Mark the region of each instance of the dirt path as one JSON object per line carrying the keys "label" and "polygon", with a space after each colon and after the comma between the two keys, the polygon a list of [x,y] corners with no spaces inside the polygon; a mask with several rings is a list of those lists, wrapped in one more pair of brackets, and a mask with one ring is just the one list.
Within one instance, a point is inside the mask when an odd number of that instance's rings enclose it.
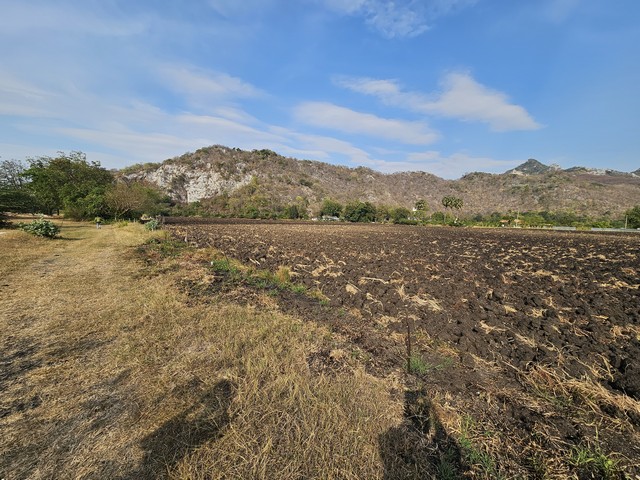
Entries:
{"label": "dirt path", "polygon": [[[105,377],[103,368],[117,346],[117,330],[123,326],[127,308],[124,301],[135,289],[131,281],[134,266],[125,259],[128,246],[140,241],[137,235],[123,235],[112,228],[97,229],[81,224],[68,224],[63,230],[63,238],[51,241],[28,238],[14,231],[2,238],[3,246],[0,261],[4,273],[0,293],[0,386],[3,393],[0,402],[0,473],[16,472],[6,478],[44,478],[70,468],[75,461],[66,457],[64,466],[59,464],[68,451],[96,448],[91,436],[109,433],[100,429],[100,420],[111,415],[122,386]],[[23,260],[19,266],[12,263],[19,258]],[[109,376],[114,373],[109,365]]]}

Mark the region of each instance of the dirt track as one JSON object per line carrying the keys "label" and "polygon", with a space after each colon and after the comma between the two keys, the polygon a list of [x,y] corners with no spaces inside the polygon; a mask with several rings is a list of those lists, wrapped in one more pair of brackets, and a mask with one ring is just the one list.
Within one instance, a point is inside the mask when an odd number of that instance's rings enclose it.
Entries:
{"label": "dirt track", "polygon": [[[169,226],[176,236],[201,246],[215,247],[230,257],[271,271],[282,265],[290,268],[295,282],[320,290],[333,306],[330,322],[363,346],[384,365],[402,360],[407,323],[415,338],[416,348],[432,365],[425,381],[444,395],[461,395],[459,407],[465,406],[499,425],[507,436],[524,437],[539,430],[547,432],[546,442],[568,445],[582,444],[597,435],[592,421],[600,422],[598,442],[640,464],[639,430],[640,372],[640,284],[639,237],[538,231],[402,227],[378,225],[233,223],[228,221],[220,224]],[[488,395],[492,401],[469,399],[474,395]]]}

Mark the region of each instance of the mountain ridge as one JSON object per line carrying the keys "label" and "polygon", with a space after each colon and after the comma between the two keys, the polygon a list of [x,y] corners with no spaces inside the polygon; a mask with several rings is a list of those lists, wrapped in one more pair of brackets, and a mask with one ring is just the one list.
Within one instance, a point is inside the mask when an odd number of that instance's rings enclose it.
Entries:
{"label": "mountain ridge", "polygon": [[471,172],[456,180],[446,180],[430,173],[418,171],[411,172],[381,173],[367,167],[348,167],[321,162],[284,157],[268,149],[248,151],[218,145],[214,145],[155,164],[134,165],[117,172],[124,181],[145,181],[158,186],[179,203],[203,202],[214,209],[223,202],[242,203],[249,198],[266,204],[283,205],[303,201],[313,212],[327,198],[342,202],[359,200],[381,205],[412,207],[417,200],[426,200],[432,211],[442,209],[440,202],[444,195],[453,195],[463,198],[466,212],[483,214],[504,211],[571,211],[581,214],[597,215],[618,214],[640,202],[640,169],[629,173],[579,167],[562,170],[558,165],[547,165],[532,158],[518,166],[501,174]]}

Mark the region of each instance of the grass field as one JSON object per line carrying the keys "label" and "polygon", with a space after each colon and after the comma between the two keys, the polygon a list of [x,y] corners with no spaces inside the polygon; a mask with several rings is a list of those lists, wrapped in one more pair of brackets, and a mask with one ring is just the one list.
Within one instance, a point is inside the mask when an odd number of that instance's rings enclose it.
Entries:
{"label": "grass field", "polygon": [[[616,371],[595,369],[571,376],[560,368],[570,365],[569,347],[558,349],[551,342],[562,337],[567,345],[580,345],[577,356],[605,347],[633,352],[639,338],[636,324],[635,245],[618,236],[594,247],[592,236],[552,257],[584,268],[569,274],[542,269],[518,246],[522,267],[495,274],[506,261],[494,263],[486,275],[504,283],[495,294],[481,268],[472,268],[469,252],[480,255],[478,245],[502,247],[521,238],[514,233],[402,229],[379,227],[334,227],[302,237],[303,225],[268,227],[221,225],[216,238],[190,230],[147,232],[138,224],[107,225],[98,231],[93,225],[56,220],[62,227],[60,238],[46,241],[16,230],[0,230],[0,479],[424,479],[639,479],[637,457],[639,400],[607,386]],[[413,250],[433,252],[420,263],[412,250],[392,241],[395,234],[405,243],[416,235],[430,240]],[[446,251],[464,250],[443,268],[435,240],[450,235]],[[548,359],[520,368],[511,360],[529,348]],[[390,331],[392,315],[401,317],[405,308],[415,327]],[[604,253],[625,263],[612,274],[599,262]],[[589,317],[572,303],[588,297],[596,303]],[[407,272],[399,288],[397,266],[382,279],[389,258]],[[632,392],[635,376],[629,375],[620,386]],[[547,240],[537,236],[526,239],[529,249]],[[515,333],[508,349],[503,341],[508,327]],[[490,358],[507,348],[506,363]],[[508,236],[499,242],[477,240],[497,235]],[[626,310],[612,310],[607,302],[621,302]],[[285,251],[290,242],[301,245],[300,252]],[[416,271],[420,264],[431,273],[425,276]],[[530,293],[540,291],[546,296],[540,301]],[[479,347],[472,357],[463,348]],[[366,250],[385,248],[384,256]],[[489,307],[483,318],[476,306]],[[607,325],[603,313],[612,311]],[[456,322],[446,321],[454,311]]]}
{"label": "grass field", "polygon": [[271,310],[265,297],[263,308],[191,300],[174,287],[180,262],[188,255],[203,255],[207,252],[183,252],[176,259],[170,256],[151,267],[142,262],[135,248],[157,233],[145,232],[140,225],[94,227],[65,221],[58,240],[39,239],[15,230],[3,230],[0,239],[0,479],[83,478],[279,478],[416,478],[449,466],[445,463],[426,467],[403,457],[391,440],[401,430],[404,420],[402,394],[392,380],[379,380],[365,373],[353,357],[339,371],[317,372],[309,367],[308,356],[336,340],[327,329]]}

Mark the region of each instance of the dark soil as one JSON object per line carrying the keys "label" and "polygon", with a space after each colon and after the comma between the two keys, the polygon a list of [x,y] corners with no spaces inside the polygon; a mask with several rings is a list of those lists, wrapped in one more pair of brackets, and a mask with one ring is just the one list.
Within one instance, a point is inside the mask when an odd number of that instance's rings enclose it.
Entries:
{"label": "dark soil", "polygon": [[[525,454],[533,445],[568,451],[577,446],[594,445],[617,456],[630,474],[640,475],[640,416],[637,407],[640,400],[640,236],[498,229],[465,229],[370,225],[272,223],[228,220],[218,223],[167,226],[176,237],[200,247],[213,247],[246,264],[273,271],[284,265],[292,271],[292,281],[322,292],[329,300],[327,307],[288,291],[278,299],[284,310],[328,323],[369,354],[372,370],[378,373],[405,365],[407,328],[410,332],[414,350],[422,359],[425,369],[417,375],[436,394],[453,396],[455,404],[498,431],[498,437],[519,446],[513,453],[504,447],[513,464],[505,470],[535,477],[538,460]],[[576,382],[594,387],[593,395],[578,388]]]}

